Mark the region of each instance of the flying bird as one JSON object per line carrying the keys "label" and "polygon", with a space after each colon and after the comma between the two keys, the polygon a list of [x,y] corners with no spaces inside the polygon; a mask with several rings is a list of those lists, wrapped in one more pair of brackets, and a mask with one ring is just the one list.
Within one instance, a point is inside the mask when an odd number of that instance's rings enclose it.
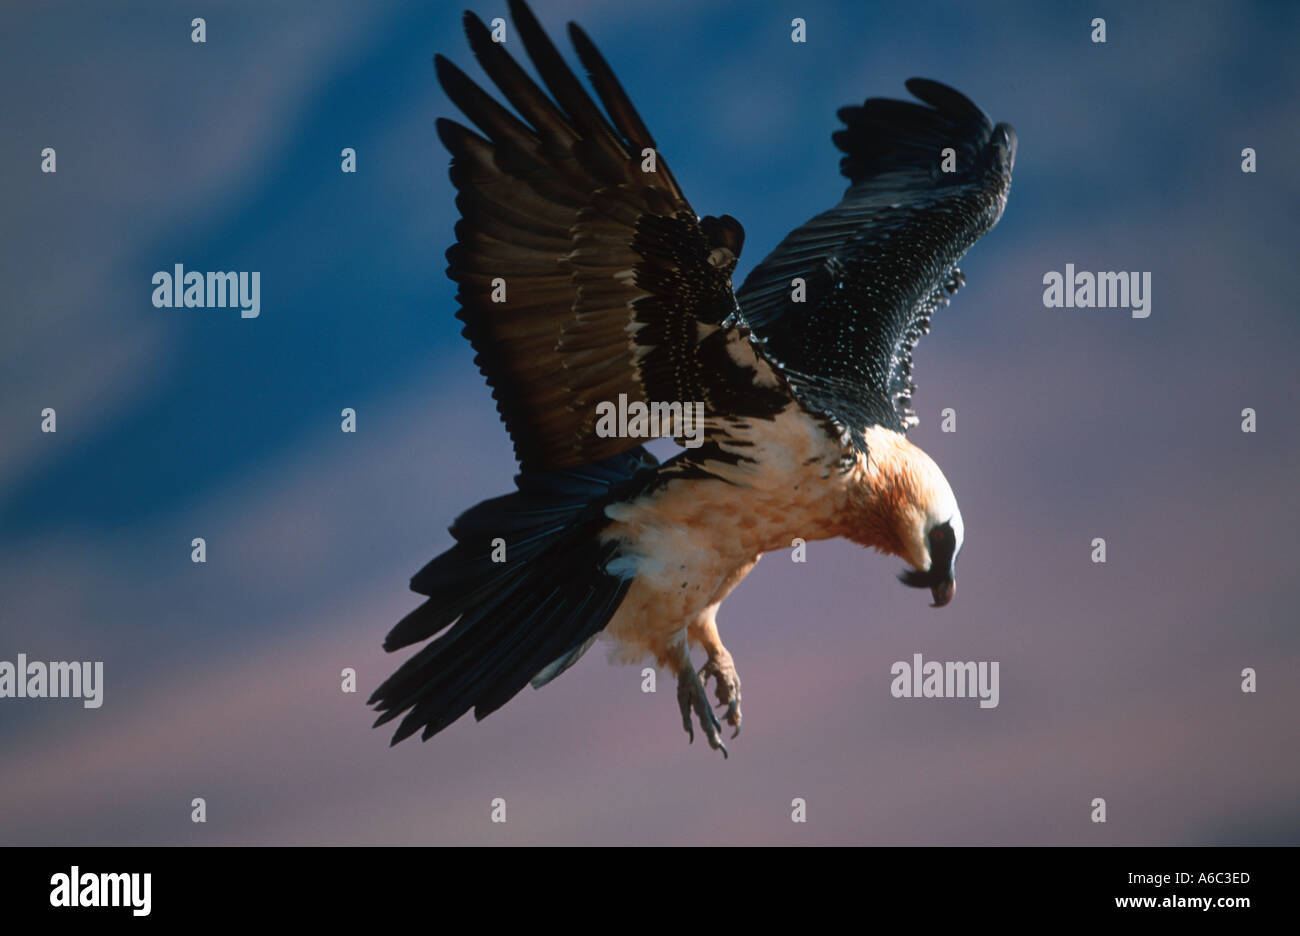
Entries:
{"label": "flying bird", "polygon": [[[434,59],[440,85],[473,126],[438,119],[460,215],[447,259],[464,329],[515,448],[518,490],[471,507],[449,529],[456,543],[413,576],[411,589],[428,598],[387,634],[386,651],[428,641],[374,692],[379,725],[400,717],[393,744],[420,730],[425,741],[472,709],[481,720],[530,684],[539,688],[570,668],[602,634],[615,662],[651,661],[675,675],[681,723],[693,741],[693,715],[711,747],[726,754],[724,721],[737,736],[742,722],[740,677],[718,630],[718,608],[767,551],[838,536],[905,560],[904,584],[928,589],[936,607],[952,600],[964,529],[956,498],[938,465],[904,436],[914,423],[912,353],[919,338],[964,280],[956,263],[1004,212],[1016,147],[1016,135],[949,86],[916,77],[905,83],[916,102],[875,98],[837,111],[842,125],[832,136],[848,186],[840,202],[791,232],[735,289],[732,280],[745,232],[733,216],[697,216],[622,86],[585,32],[570,22],[568,33],[597,98],[590,97],[523,0],[510,0],[513,25],[543,85],[539,86],[473,13],[463,14],[469,45],[504,102],[440,55]],[[600,422],[614,404],[671,414],[702,402],[703,421],[692,440],[680,420],[658,427],[685,447],[661,464],[625,426],[621,435]],[[697,672],[692,647],[708,658]],[[711,678],[718,712],[707,697]]]}

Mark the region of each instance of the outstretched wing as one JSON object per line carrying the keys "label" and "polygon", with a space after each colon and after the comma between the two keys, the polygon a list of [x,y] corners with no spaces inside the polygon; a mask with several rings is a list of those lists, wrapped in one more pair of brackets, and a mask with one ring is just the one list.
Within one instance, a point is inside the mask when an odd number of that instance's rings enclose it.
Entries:
{"label": "outstretched wing", "polygon": [[457,243],[447,251],[448,275],[458,283],[459,313],[524,470],[570,466],[609,457],[645,440],[598,437],[596,404],[626,395],[628,402],[708,402],[711,375],[696,351],[736,309],[730,276],[743,244],[744,229],[731,217],[697,219],[638,114],[597,49],[574,23],[568,32],[608,116],[590,98],[523,1],[510,0],[514,27],[551,96],[543,92],[471,12],[463,19],[469,41],[482,67],[519,116],[509,111],[445,58],[436,57],[437,74],[447,94],[483,135],[447,119],[437,121],[440,137],[453,155],[451,178],[458,191]]}
{"label": "outstretched wing", "polygon": [[912,408],[911,353],[921,334],[928,331],[931,316],[963,282],[956,262],[1001,217],[1010,182],[1016,139],[1009,124],[993,126],[981,110],[957,91],[927,79],[910,79],[905,85],[923,104],[875,98],[838,112],[845,126],[832,136],[843,153],[840,171],[852,181],[839,205],[792,232],[747,278],[737,293],[743,321],[755,332],[761,354],[783,373],[796,397],[810,409],[828,416],[864,451],[863,431],[873,424],[904,431],[917,421]]}

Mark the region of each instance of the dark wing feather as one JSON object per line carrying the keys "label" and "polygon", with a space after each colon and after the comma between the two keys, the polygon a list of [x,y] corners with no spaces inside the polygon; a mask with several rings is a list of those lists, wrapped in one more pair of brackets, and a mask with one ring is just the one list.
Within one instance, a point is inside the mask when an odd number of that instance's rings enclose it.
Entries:
{"label": "dark wing feather", "polygon": [[[702,370],[696,347],[736,310],[730,277],[743,243],[743,229],[732,217],[698,219],[657,151],[655,172],[642,172],[642,150],[656,145],[610,68],[584,33],[572,23],[569,32],[608,117],[581,86],[524,2],[509,4],[516,29],[550,96],[525,73],[474,14],[465,14],[466,34],[484,71],[517,113],[517,117],[446,59],[436,57],[437,74],[448,95],[481,133],[449,120],[438,121],[439,136],[453,155],[451,174],[462,219],[456,226],[457,243],[447,252],[449,276],[458,283],[459,316],[525,469],[564,467],[610,457],[642,440],[597,437],[595,404],[626,394],[629,401],[706,401],[709,375]],[[505,280],[506,302],[493,302],[493,281]]]}
{"label": "dark wing feather", "polygon": [[[1006,123],[994,127],[980,109],[957,91],[927,79],[911,79],[906,87],[925,104],[875,98],[838,112],[846,126],[832,136],[844,154],[840,169],[852,182],[839,205],[792,232],[748,277],[737,293],[742,319],[755,332],[761,353],[784,374],[797,398],[812,410],[828,416],[862,449],[864,429],[875,424],[902,431],[913,425],[911,352],[934,312],[963,281],[955,265],[969,247],[997,222],[1005,205],[1015,148],[1015,133]],[[942,172],[943,149],[954,149],[955,172]],[[794,302],[793,279],[804,280],[805,302]]]}

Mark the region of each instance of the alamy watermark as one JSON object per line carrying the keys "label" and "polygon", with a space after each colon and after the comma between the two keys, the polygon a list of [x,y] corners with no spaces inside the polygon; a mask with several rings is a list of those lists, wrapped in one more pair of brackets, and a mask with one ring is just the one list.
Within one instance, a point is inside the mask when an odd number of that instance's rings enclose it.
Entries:
{"label": "alamy watermark", "polygon": [[260,272],[185,272],[182,264],[176,263],[172,272],[159,271],[154,274],[151,281],[155,288],[152,295],[152,304],[157,308],[239,308],[243,319],[257,318],[260,314]]}
{"label": "alamy watermark", "polygon": [[687,448],[697,448],[703,445],[704,420],[704,402],[658,402],[628,401],[627,394],[619,394],[617,403],[605,400],[596,405],[597,422],[595,428],[596,435],[601,438],[639,438],[654,439],[668,436],[682,440],[681,444]]}
{"label": "alamy watermark", "polygon": [[45,699],[50,698],[81,698],[86,709],[100,708],[103,701],[103,662],[28,661],[26,654],[18,653],[16,662],[0,659],[0,699],[17,698]]}
{"label": "alamy watermark", "polygon": [[915,653],[911,662],[899,661],[891,665],[890,673],[895,677],[891,684],[891,695],[896,698],[918,698],[979,699],[980,708],[996,708],[999,703],[999,662],[924,661],[921,653]]}
{"label": "alamy watermark", "polygon": [[151,873],[83,873],[78,866],[72,865],[69,873],[55,873],[50,880],[51,887],[50,906],[66,908],[90,907],[103,908],[131,908],[133,915],[139,917],[148,916],[151,911]]}
{"label": "alamy watermark", "polygon": [[1067,263],[1064,272],[1048,271],[1042,281],[1044,286],[1043,303],[1046,308],[1129,308],[1133,318],[1147,318],[1151,311],[1151,272],[1102,272],[1076,271],[1073,263]]}

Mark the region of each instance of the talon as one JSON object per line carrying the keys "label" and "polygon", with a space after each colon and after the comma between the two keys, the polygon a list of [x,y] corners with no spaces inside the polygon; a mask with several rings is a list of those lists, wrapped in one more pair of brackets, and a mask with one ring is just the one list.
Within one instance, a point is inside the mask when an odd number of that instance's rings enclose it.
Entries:
{"label": "talon", "polygon": [[738,737],[742,723],[740,681],[729,658],[725,664],[720,664],[717,658],[709,660],[701,670],[701,675],[706,679],[711,675],[715,680],[715,694],[718,700],[716,709],[725,710],[724,720],[734,729],[732,739]]}
{"label": "talon", "polygon": [[732,739],[738,737],[741,729],[742,718],[738,700],[733,702],[729,705],[726,717],[727,722],[734,728]]}
{"label": "talon", "polygon": [[689,666],[679,678],[678,689],[678,699],[684,726],[692,744],[694,737],[691,715],[693,711],[698,720],[711,748],[721,750],[726,758],[728,753],[721,737],[721,723],[710,707],[708,701],[704,683],[699,675]]}
{"label": "talon", "polygon": [[681,711],[683,728],[688,733],[689,743],[693,744],[694,736],[693,727],[691,719],[691,701],[690,696],[683,685],[679,682],[678,693],[679,710]]}

